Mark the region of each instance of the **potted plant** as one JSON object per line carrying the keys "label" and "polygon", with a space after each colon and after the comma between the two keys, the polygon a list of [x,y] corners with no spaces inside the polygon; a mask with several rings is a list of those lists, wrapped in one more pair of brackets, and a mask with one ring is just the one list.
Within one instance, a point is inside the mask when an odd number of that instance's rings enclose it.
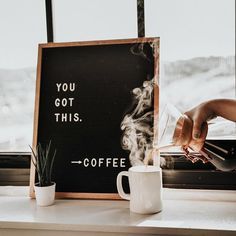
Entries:
{"label": "potted plant", "polygon": [[35,167],[35,169],[37,173],[38,181],[34,186],[37,205],[42,206],[48,206],[53,204],[54,203],[55,195],[55,188],[56,184],[52,181],[51,177],[52,173],[52,169],[54,161],[56,154],[56,150],[52,151],[50,150],[51,148],[51,140],[48,145],[47,144],[45,149],[44,149],[41,144],[37,144],[35,152],[30,146],[32,153],[32,162]]}

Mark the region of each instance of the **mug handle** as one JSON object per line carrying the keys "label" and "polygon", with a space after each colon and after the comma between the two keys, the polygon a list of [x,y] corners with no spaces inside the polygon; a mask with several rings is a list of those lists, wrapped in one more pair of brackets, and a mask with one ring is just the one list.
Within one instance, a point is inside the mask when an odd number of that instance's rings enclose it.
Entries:
{"label": "mug handle", "polygon": [[122,177],[125,176],[129,177],[129,175],[128,171],[123,171],[119,173],[117,177],[117,186],[118,192],[121,198],[128,200],[130,200],[130,194],[126,194],[124,191],[122,184]]}

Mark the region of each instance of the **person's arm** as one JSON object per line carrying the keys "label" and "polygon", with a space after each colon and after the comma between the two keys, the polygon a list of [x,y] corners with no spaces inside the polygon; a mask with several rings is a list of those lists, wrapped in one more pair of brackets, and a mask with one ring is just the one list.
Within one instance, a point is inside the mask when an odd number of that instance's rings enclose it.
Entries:
{"label": "person's arm", "polygon": [[230,99],[215,99],[203,103],[184,113],[193,121],[192,136],[192,138],[196,140],[197,139],[201,137],[203,123],[211,119],[217,116],[220,116],[226,119],[236,122],[236,100]]}
{"label": "person's arm", "polygon": [[208,106],[209,110],[211,110],[214,116],[220,116],[226,119],[236,122],[236,99],[214,99],[216,100],[211,100],[207,102],[206,101],[206,106]]}
{"label": "person's arm", "polygon": [[208,128],[207,121],[217,116],[220,116],[224,118],[232,121],[236,121],[236,100],[228,99],[214,99],[200,104],[192,109],[186,112],[181,116],[177,122],[175,130],[173,137],[173,141],[175,145],[185,147],[191,147],[193,150],[198,151],[203,147],[207,134]]}

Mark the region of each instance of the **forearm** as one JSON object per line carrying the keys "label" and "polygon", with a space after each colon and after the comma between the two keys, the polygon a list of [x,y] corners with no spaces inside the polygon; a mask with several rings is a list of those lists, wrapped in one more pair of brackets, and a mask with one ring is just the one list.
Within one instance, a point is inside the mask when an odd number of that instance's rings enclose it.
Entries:
{"label": "forearm", "polygon": [[206,101],[206,106],[210,109],[212,117],[213,116],[220,116],[226,119],[236,122],[236,99],[213,99],[215,100],[211,100],[207,102]]}

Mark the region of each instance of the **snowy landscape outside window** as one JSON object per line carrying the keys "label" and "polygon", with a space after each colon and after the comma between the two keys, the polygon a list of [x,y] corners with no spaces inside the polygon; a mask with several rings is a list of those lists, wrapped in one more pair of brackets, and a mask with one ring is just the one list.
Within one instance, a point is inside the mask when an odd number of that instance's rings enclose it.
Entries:
{"label": "snowy landscape outside window", "polygon": [[1,36],[0,40],[1,44],[0,49],[1,53],[0,54],[0,152],[25,152],[29,151],[29,147],[32,143],[33,121],[35,87],[37,56],[37,51],[38,43],[46,43],[46,35],[45,10],[44,1],[18,0],[3,0],[0,4],[0,20]]}

